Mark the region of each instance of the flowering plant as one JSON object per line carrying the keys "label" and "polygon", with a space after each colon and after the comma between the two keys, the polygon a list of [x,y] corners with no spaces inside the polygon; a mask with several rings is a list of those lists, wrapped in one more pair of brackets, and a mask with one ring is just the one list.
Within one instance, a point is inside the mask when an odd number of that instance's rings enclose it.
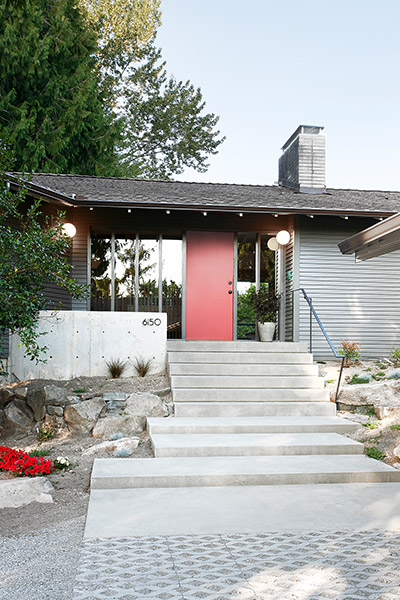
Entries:
{"label": "flowering plant", "polygon": [[28,476],[32,477],[40,475],[45,475],[54,470],[54,466],[51,460],[47,460],[42,457],[37,457],[31,456],[22,450],[15,450],[8,447],[0,446],[0,470],[3,470],[12,472],[17,476]]}
{"label": "flowering plant", "polygon": [[53,460],[54,466],[54,468],[60,470],[66,469],[71,465],[71,461],[68,457],[64,457],[60,456]]}

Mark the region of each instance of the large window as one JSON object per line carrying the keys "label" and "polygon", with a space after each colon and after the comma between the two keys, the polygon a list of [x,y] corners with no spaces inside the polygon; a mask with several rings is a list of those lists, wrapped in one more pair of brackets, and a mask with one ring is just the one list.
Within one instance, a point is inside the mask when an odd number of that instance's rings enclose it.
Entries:
{"label": "large window", "polygon": [[271,236],[266,234],[246,233],[239,233],[237,240],[237,339],[255,339],[256,335],[256,316],[255,312],[250,305],[248,299],[248,292],[254,287],[258,289],[262,286],[268,286],[272,291],[274,288],[275,274],[275,252],[270,250],[267,245],[268,240]]}
{"label": "large window", "polygon": [[131,311],[144,312],[167,312],[168,337],[181,337],[182,325],[182,239],[172,236],[164,236],[152,233],[130,234],[104,234],[91,232],[91,310]]}

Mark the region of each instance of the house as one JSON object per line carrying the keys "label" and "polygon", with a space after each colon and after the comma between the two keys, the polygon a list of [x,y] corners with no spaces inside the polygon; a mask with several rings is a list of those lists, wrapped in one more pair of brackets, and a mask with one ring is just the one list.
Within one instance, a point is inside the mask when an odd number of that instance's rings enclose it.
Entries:
{"label": "house", "polygon": [[[277,338],[289,341],[308,341],[310,336],[310,310],[298,289],[306,290],[335,348],[345,339],[360,342],[363,357],[380,357],[388,354],[393,346],[399,343],[400,304],[400,251],[367,264],[356,265],[352,255],[342,255],[338,247],[339,242],[397,213],[400,202],[400,192],[370,191],[327,188],[325,180],[325,137],[322,127],[301,125],[284,144],[279,162],[279,185],[272,186],[154,181],[74,175],[34,174],[29,185],[29,195],[42,197],[51,211],[58,207],[66,211],[66,220],[75,226],[71,255],[74,277],[92,287],[89,300],[72,300],[59,291],[49,290],[55,300],[62,301],[65,309],[74,311],[144,313],[147,319],[166,313],[168,336],[190,340],[206,339],[229,340],[254,336],[252,323],[244,323],[237,302],[250,285],[268,282],[282,295]],[[314,356],[328,359],[332,352],[315,323],[312,332]],[[289,232],[289,242],[274,251],[270,241],[281,231]],[[16,179],[10,175],[11,186],[17,186]]]}

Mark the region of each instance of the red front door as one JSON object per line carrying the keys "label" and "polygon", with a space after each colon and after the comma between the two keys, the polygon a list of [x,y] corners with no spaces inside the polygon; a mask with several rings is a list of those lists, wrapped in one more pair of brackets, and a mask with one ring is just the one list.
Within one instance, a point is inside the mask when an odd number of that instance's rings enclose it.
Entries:
{"label": "red front door", "polygon": [[186,271],[186,340],[233,340],[233,276],[234,254],[234,233],[199,232],[187,232]]}

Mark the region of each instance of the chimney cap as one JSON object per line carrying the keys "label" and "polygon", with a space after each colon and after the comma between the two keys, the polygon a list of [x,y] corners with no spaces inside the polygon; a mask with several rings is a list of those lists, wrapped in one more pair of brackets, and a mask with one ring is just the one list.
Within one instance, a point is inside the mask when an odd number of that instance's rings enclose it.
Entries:
{"label": "chimney cap", "polygon": [[282,151],[285,151],[292,142],[301,134],[312,134],[316,135],[320,133],[324,128],[323,126],[314,126],[304,125],[300,125],[295,131],[289,138],[282,147]]}

